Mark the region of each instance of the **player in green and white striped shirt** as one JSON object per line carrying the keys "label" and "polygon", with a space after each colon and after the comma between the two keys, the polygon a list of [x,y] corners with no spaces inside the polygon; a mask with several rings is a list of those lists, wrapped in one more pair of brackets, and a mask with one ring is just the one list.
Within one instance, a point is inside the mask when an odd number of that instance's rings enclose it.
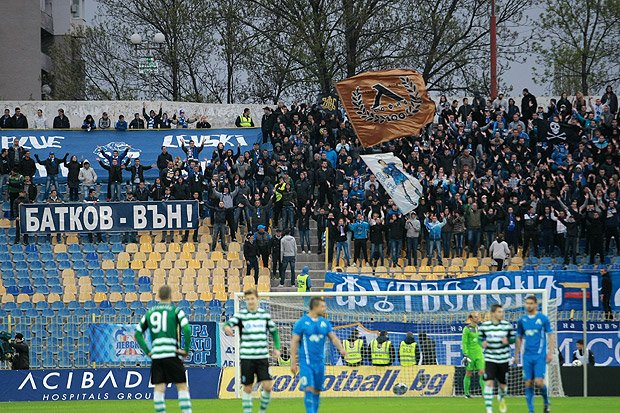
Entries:
{"label": "player in green and white striped shirt", "polygon": [[507,377],[509,370],[509,365],[511,358],[511,350],[510,345],[514,343],[516,338],[512,324],[504,320],[504,310],[501,304],[493,304],[491,308],[490,320],[481,324],[479,328],[479,339],[482,345],[485,362],[485,376],[486,384],[484,388],[484,396],[486,409],[487,413],[492,413],[493,395],[495,380],[499,382],[498,396],[500,413],[505,413],[507,409],[505,398],[507,385]]}
{"label": "player in green and white striped shirt", "polygon": [[[142,318],[136,328],[135,338],[142,349],[152,359],[151,374],[151,383],[155,386],[153,398],[156,413],[166,413],[165,396],[165,388],[167,383],[175,383],[178,391],[179,405],[182,413],[192,413],[191,401],[182,359],[187,355],[190,349],[191,337],[191,329],[185,313],[171,303],[171,288],[165,284],[159,290],[158,294],[160,301],[158,305],[150,309]],[[178,349],[179,329],[183,329],[184,343],[183,349]],[[144,334],[147,330],[150,334],[152,349],[144,339]]]}
{"label": "player in green and white striped shirt", "polygon": [[262,393],[259,413],[265,413],[270,400],[273,381],[269,373],[269,333],[273,337],[274,345],[273,357],[277,359],[280,355],[280,340],[278,330],[269,313],[259,307],[258,293],[254,288],[244,292],[247,309],[242,310],[234,315],[224,325],[225,333],[230,336],[234,335],[233,327],[238,327],[240,334],[240,340],[241,344],[239,349],[241,374],[241,382],[243,386],[242,401],[243,413],[252,413],[252,391],[256,375],[256,382],[262,383]]}

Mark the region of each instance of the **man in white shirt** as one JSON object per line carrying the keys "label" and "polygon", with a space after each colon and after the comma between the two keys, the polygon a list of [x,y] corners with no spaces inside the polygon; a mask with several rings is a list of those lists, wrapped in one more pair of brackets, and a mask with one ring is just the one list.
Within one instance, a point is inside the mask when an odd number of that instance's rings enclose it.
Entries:
{"label": "man in white shirt", "polygon": [[501,271],[503,267],[505,261],[510,255],[510,250],[508,245],[506,241],[504,241],[504,233],[498,234],[496,239],[489,248],[489,254],[492,258],[497,264],[497,271]]}
{"label": "man in white shirt", "polygon": [[34,128],[37,129],[48,129],[47,119],[43,114],[43,113],[42,109],[38,109],[35,117],[34,118]]}

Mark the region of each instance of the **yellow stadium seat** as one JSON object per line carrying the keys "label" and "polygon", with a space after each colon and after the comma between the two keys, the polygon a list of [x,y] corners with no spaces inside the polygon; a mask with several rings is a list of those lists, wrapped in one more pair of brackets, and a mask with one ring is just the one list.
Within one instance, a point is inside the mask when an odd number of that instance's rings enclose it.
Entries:
{"label": "yellow stadium seat", "polygon": [[489,267],[493,266],[493,259],[489,257],[484,257],[486,258],[482,258],[482,259],[480,262],[480,266],[485,265]]}
{"label": "yellow stadium seat", "polygon": [[265,267],[261,267],[260,269],[259,267],[259,276],[270,276],[270,269]]}
{"label": "yellow stadium seat", "polygon": [[138,297],[136,293],[131,292],[125,294],[125,301],[128,303],[130,303],[134,301],[138,301]]}
{"label": "yellow stadium seat", "polygon": [[216,300],[221,301],[223,302],[228,300],[228,294],[224,291],[218,291],[220,292],[216,292],[214,297],[215,299]]}
{"label": "yellow stadium seat", "polygon": [[30,302],[31,299],[29,295],[25,294],[20,294],[17,296],[16,303],[19,304],[26,302]]}
{"label": "yellow stadium seat", "polygon": [[195,253],[194,258],[202,262],[203,261],[205,261],[209,259],[209,253],[205,251],[199,251]]}
{"label": "yellow stadium seat", "polygon": [[[92,285],[88,284],[87,285],[83,285],[79,286],[79,292],[82,293],[88,293],[92,294],[93,289]],[[68,287],[66,288],[70,290],[70,288]]]}
{"label": "yellow stadium seat", "polygon": [[182,283],[181,286],[181,292],[185,294],[190,292],[194,292],[196,288],[195,284],[187,282],[188,283]]}
{"label": "yellow stadium seat", "polygon": [[76,301],[77,298],[75,293],[69,293],[65,291],[65,292],[62,296],[62,302],[64,303],[68,303],[72,301]]}
{"label": "yellow stadium seat", "polygon": [[80,286],[87,285],[91,285],[91,281],[90,277],[80,277],[78,280],[78,285]]}
{"label": "yellow stadium seat", "polygon": [[244,288],[251,288],[255,287],[255,281],[253,276],[244,276],[243,279],[243,284]]}
{"label": "yellow stadium seat", "polygon": [[[144,268],[144,262],[142,261],[137,260],[133,260],[132,259],[130,268],[133,270],[140,270]],[[118,266],[117,268],[119,268]],[[119,263],[120,265],[120,262]]]}
{"label": "yellow stadium seat", "polygon": [[453,265],[450,265],[447,271],[448,275],[455,276],[457,276],[461,271],[461,267]]}
{"label": "yellow stadium seat", "polygon": [[357,274],[359,273],[358,268],[357,266],[350,265],[345,268],[345,272],[349,274]]}
{"label": "yellow stadium seat", "polygon": [[211,291],[211,288],[209,284],[207,283],[198,283],[196,289],[198,293],[209,292]]}
{"label": "yellow stadium seat", "polygon": [[258,281],[258,283],[270,283],[270,279],[269,276],[259,276]]}
{"label": "yellow stadium seat", "polygon": [[212,236],[210,233],[206,233],[200,236],[200,243],[203,243],[208,245],[210,249],[210,245],[212,244]]}
{"label": "yellow stadium seat", "polygon": [[72,293],[73,295],[77,294],[77,287],[74,285],[68,285],[64,287],[64,294]]}
{"label": "yellow stadium seat", "polygon": [[211,292],[207,291],[203,292],[200,292],[200,296],[199,294],[200,299],[206,302],[209,302],[213,300],[213,295]]}
{"label": "yellow stadium seat", "polygon": [[214,269],[213,269],[211,273],[212,277],[216,278],[217,277],[224,277],[225,275],[225,270],[222,268],[218,267]]}
{"label": "yellow stadium seat", "polygon": [[438,274],[444,273],[445,275],[446,269],[444,266],[438,265],[436,266],[434,266],[432,270],[433,273]]}
{"label": "yellow stadium seat", "polygon": [[230,266],[230,262],[227,260],[225,259],[221,259],[216,262],[216,266],[217,268],[228,269]]}
{"label": "yellow stadium seat", "polygon": [[432,271],[430,266],[420,266],[418,272],[419,273],[423,274],[430,273]]}
{"label": "yellow stadium seat", "polygon": [[203,266],[203,267],[197,270],[197,280],[200,281],[205,280],[205,281],[209,279],[211,275],[211,270]]}
{"label": "yellow stadium seat", "polygon": [[199,299],[197,298],[199,297],[197,292],[191,291],[185,294],[185,299],[191,302],[194,302]]}
{"label": "yellow stadium seat", "polygon": [[55,302],[61,301],[60,295],[56,293],[52,293],[47,296],[47,301],[50,305],[51,304]]}
{"label": "yellow stadium seat", "polygon": [[75,271],[72,269],[64,269],[61,274],[62,279],[63,278],[67,278],[68,277],[70,278],[75,277]]}
{"label": "yellow stadium seat", "polygon": [[138,244],[134,243],[127,243],[125,247],[125,251],[129,253],[135,253],[139,251],[139,247]]}
{"label": "yellow stadium seat", "polygon": [[0,220],[0,228],[10,228],[11,226],[11,222],[9,219],[3,218],[1,219]]}
{"label": "yellow stadium seat", "polygon": [[193,259],[188,262],[188,268],[193,269],[198,269],[202,268],[202,264],[199,260]]}
{"label": "yellow stadium seat", "polygon": [[102,265],[102,269],[105,270],[114,269],[115,267],[115,262],[111,260],[103,260]]}
{"label": "yellow stadium seat", "polygon": [[479,264],[479,262],[477,258],[473,257],[470,258],[469,257],[465,263],[466,268],[467,267],[477,267]]}
{"label": "yellow stadium seat", "polygon": [[462,268],[462,273],[468,275],[472,275],[476,272],[476,268],[472,266],[466,266]]}
{"label": "yellow stadium seat", "polygon": [[67,246],[64,244],[56,244],[54,247],[54,252],[55,254],[62,253],[66,253],[67,251]]}
{"label": "yellow stadium seat", "polygon": [[167,270],[171,269],[173,266],[173,261],[165,259],[159,263],[159,268]]}
{"label": "yellow stadium seat", "polygon": [[407,273],[397,273],[394,278],[397,280],[407,280],[408,278],[406,274]]}
{"label": "yellow stadium seat", "polygon": [[153,250],[153,246],[150,242],[148,243],[140,243],[139,252],[146,253],[151,253]]}
{"label": "yellow stadium seat", "polygon": [[146,261],[147,259],[146,253],[139,251],[133,255],[133,260]]}
{"label": "yellow stadium seat", "polygon": [[129,253],[127,252],[120,252],[117,256],[117,260],[128,261],[132,260],[131,259],[131,257]]}
{"label": "yellow stadium seat", "polygon": [[409,274],[416,273],[417,273],[417,270],[415,266],[411,266],[407,265],[409,266],[405,266],[404,271],[406,273],[411,273]]}
{"label": "yellow stadium seat", "polygon": [[138,277],[142,276],[146,276],[151,277],[151,275],[152,269],[148,269],[144,268],[139,270],[138,271]]}
{"label": "yellow stadium seat", "polygon": [[223,255],[221,251],[212,251],[209,258],[215,262],[219,260],[223,259]]}
{"label": "yellow stadium seat", "polygon": [[94,301],[97,303],[99,303],[107,299],[107,297],[105,293],[96,293],[94,297]]}
{"label": "yellow stadium seat", "polygon": [[140,244],[152,244],[152,239],[150,235],[148,234],[141,234],[139,240]]}
{"label": "yellow stadium seat", "polygon": [[236,269],[240,269],[244,268],[244,261],[240,259],[236,259],[232,261],[231,260],[230,267]]}
{"label": "yellow stadium seat", "polygon": [[188,261],[192,259],[193,259],[193,253],[185,251],[182,251],[179,255],[179,259],[181,260]]}
{"label": "yellow stadium seat", "polygon": [[231,268],[227,270],[227,274],[229,279],[237,277],[238,278],[240,278],[241,270],[242,269]]}
{"label": "yellow stadium seat", "polygon": [[157,261],[149,259],[149,260],[145,262],[145,268],[149,270],[154,270],[158,269],[158,265],[159,265]]}
{"label": "yellow stadium seat", "polygon": [[415,273],[410,275],[410,280],[415,281],[419,281],[423,280],[423,278],[421,274]]}
{"label": "yellow stadium seat", "polygon": [[182,272],[182,279],[188,281],[195,282],[197,277],[196,272],[197,274],[197,269],[188,268],[183,271]]}
{"label": "yellow stadium seat", "polygon": [[213,269],[215,268],[215,264],[213,260],[209,259],[205,260],[202,262],[203,268],[209,269]]}
{"label": "yellow stadium seat", "polygon": [[235,260],[236,260],[240,259],[240,255],[239,252],[228,252],[226,258],[226,259],[230,261]]}
{"label": "yellow stadium seat", "polygon": [[185,252],[194,253],[196,250],[195,244],[187,242],[189,243],[183,243],[182,251]]}
{"label": "yellow stadium seat", "polygon": [[241,252],[241,247],[240,243],[236,242],[231,242],[228,247],[228,251],[231,252],[237,252],[237,253]]}
{"label": "yellow stadium seat", "polygon": [[118,302],[123,301],[123,298],[121,293],[120,293],[114,292],[116,293],[111,293],[109,299],[110,302],[114,303]]}
{"label": "yellow stadium seat", "polygon": [[425,274],[425,280],[427,280],[434,281],[439,279],[438,275],[433,273],[429,273]]}
{"label": "yellow stadium seat", "polygon": [[518,271],[522,268],[516,265],[509,265],[506,270],[509,271]]}
{"label": "yellow stadium seat", "polygon": [[362,266],[360,270],[360,274],[372,274],[373,272],[373,268],[368,266]]}
{"label": "yellow stadium seat", "polygon": [[219,292],[220,291],[225,291],[226,287],[224,282],[215,282],[214,280],[214,283],[212,287],[212,291],[215,293]]}
{"label": "yellow stadium seat", "polygon": [[257,287],[258,292],[261,293],[269,292],[271,290],[271,286],[270,283],[259,283]]}
{"label": "yellow stadium seat", "polygon": [[174,252],[166,252],[163,257],[164,260],[169,260],[173,262],[177,260],[178,256],[178,254]]}
{"label": "yellow stadium seat", "polygon": [[206,242],[200,242],[197,247],[197,252],[208,252],[210,247],[210,244]]}
{"label": "yellow stadium seat", "polygon": [[162,256],[160,252],[150,252],[148,256],[148,260],[153,261],[160,261],[162,258]]}
{"label": "yellow stadium seat", "polygon": [[151,293],[145,292],[140,294],[139,299],[142,302],[147,302],[153,299],[153,294]]}
{"label": "yellow stadium seat", "polygon": [[241,285],[238,281],[235,283],[229,283],[228,286],[228,292],[231,293],[241,292],[242,290]]}
{"label": "yellow stadium seat", "polygon": [[69,245],[74,244],[78,244],[79,242],[79,238],[75,235],[68,235],[66,238],[66,244]]}
{"label": "yellow stadium seat", "polygon": [[186,269],[187,267],[187,261],[183,260],[176,260],[173,264],[174,268],[179,269]]}
{"label": "yellow stadium seat", "polygon": [[0,281],[0,295],[6,294],[6,289],[1,283]]}
{"label": "yellow stadium seat", "polygon": [[93,297],[92,294],[92,292],[80,292],[80,294],[78,296],[78,301],[82,303],[83,303],[87,301],[91,301]]}
{"label": "yellow stadium seat", "polygon": [[168,278],[176,278],[180,279],[181,278],[183,274],[180,268],[172,268],[168,273]]}
{"label": "yellow stadium seat", "polygon": [[171,299],[173,302],[177,302],[183,299],[183,294],[179,291],[173,291],[171,295]]}
{"label": "yellow stadium seat", "polygon": [[480,267],[479,265],[476,272],[479,274],[483,274],[491,272],[490,271],[490,267],[486,265],[482,265],[481,263]]}
{"label": "yellow stadium seat", "polygon": [[165,278],[167,274],[166,270],[160,268],[153,270],[153,276],[154,278],[161,277]]}
{"label": "yellow stadium seat", "polygon": [[453,258],[451,261],[451,265],[454,266],[462,267],[464,266],[464,262],[462,258]]}
{"label": "yellow stadium seat", "polygon": [[181,248],[180,244],[176,243],[173,242],[168,245],[168,251],[171,252],[179,253],[181,252]]}
{"label": "yellow stadium seat", "polygon": [[166,244],[162,242],[157,242],[159,243],[155,243],[154,248],[154,252],[157,252],[161,254],[166,252],[167,250],[167,244]]}
{"label": "yellow stadium seat", "polygon": [[522,266],[524,263],[524,262],[522,258],[523,257],[515,256],[510,259],[510,265],[518,266]]}
{"label": "yellow stadium seat", "polygon": [[116,263],[116,269],[122,269],[120,270],[128,269],[129,267],[129,263],[128,261],[118,260]]}
{"label": "yellow stadium seat", "polygon": [[4,294],[2,297],[1,302],[4,304],[10,303],[14,303],[15,301],[15,299],[13,295],[9,294]]}

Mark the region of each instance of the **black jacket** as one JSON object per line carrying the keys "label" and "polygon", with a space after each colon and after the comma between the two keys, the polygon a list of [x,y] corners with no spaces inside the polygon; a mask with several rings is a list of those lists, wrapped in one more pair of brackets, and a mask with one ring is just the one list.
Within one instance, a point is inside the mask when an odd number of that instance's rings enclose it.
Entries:
{"label": "black jacket", "polygon": [[56,129],[69,129],[70,127],[70,123],[68,117],[64,116],[61,118],[60,116],[56,116],[54,119],[53,124],[53,128]]}
{"label": "black jacket", "polygon": [[144,171],[151,169],[152,169],[152,166],[148,165],[139,165],[137,168],[135,164],[130,167],[125,168],[131,172],[131,183],[137,183],[136,180],[136,176],[139,180],[139,182],[143,182],[145,181],[144,176]]}
{"label": "black jacket", "polygon": [[0,174],[4,175],[8,175],[10,173],[11,169],[10,161],[8,157],[0,157]]}
{"label": "black jacket", "polygon": [[246,240],[244,243],[243,247],[243,251],[244,257],[246,260],[254,259],[258,256],[258,251],[256,245],[250,241]]}
{"label": "black jacket", "polygon": [[112,165],[108,165],[104,164],[100,159],[99,163],[102,168],[108,171],[108,182],[119,183],[123,182],[122,181],[122,168],[120,164],[115,165],[117,166]]}
{"label": "black jacket", "polygon": [[384,241],[385,229],[385,225],[383,224],[376,224],[370,226],[370,242],[373,244],[382,244]]}
{"label": "black jacket", "polygon": [[28,122],[26,117],[23,114],[18,117],[15,114],[11,119],[11,124],[12,128],[19,129],[27,129],[28,127]]}
{"label": "black jacket", "polygon": [[171,154],[167,152],[168,153],[161,153],[158,155],[157,162],[157,167],[160,171],[166,168],[168,164],[169,161],[173,161]]}
{"label": "black jacket", "polygon": [[44,160],[40,160],[37,154],[35,154],[35,158],[39,164],[45,167],[48,176],[51,175],[59,175],[59,168],[61,164],[66,163],[67,158],[68,156],[68,152],[62,159],[54,158],[53,160],[49,158]]}
{"label": "black jacket", "polygon": [[82,163],[75,161],[71,161],[63,165],[68,169],[67,180],[68,186],[71,188],[77,188],[80,182],[78,178],[80,170],[82,167]]}
{"label": "black jacket", "polygon": [[[20,146],[16,149],[12,144],[8,149],[8,153],[9,163],[11,169],[15,166],[22,163],[20,162],[22,161],[24,156],[25,150],[24,148]],[[17,151],[19,155],[18,156],[19,161],[17,163],[15,160],[15,152]]]}
{"label": "black jacket", "polygon": [[16,351],[13,356],[12,367],[13,370],[29,370],[30,367],[29,362],[29,347],[27,343],[23,341],[11,343],[11,347]]}
{"label": "black jacket", "polygon": [[36,173],[37,170],[35,160],[32,158],[22,158],[20,165],[20,172],[22,175],[27,176],[33,177]]}

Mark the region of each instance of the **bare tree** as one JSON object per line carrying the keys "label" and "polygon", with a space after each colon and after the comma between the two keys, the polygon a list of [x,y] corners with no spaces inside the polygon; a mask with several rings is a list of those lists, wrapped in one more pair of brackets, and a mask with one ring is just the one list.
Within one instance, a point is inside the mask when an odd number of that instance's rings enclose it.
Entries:
{"label": "bare tree", "polygon": [[[558,0],[547,4],[538,21],[538,36],[533,49],[538,55],[539,71],[540,77],[546,81],[551,78],[558,82],[557,86],[569,87],[573,85],[586,95],[608,82],[620,80],[620,56],[617,45],[620,34],[620,2],[616,0]],[[562,90],[561,92],[572,93],[576,90]]]}

